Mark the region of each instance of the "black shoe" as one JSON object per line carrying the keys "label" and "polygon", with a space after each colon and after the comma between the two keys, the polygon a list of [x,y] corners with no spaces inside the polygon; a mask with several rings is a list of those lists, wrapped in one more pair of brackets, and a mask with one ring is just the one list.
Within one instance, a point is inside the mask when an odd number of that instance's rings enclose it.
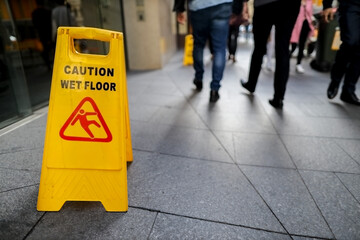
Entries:
{"label": "black shoe", "polygon": [[242,79],[240,79],[240,81],[241,85],[251,93],[255,92],[254,91],[254,90],[249,88],[248,84]]}
{"label": "black shoe", "polygon": [[355,93],[345,93],[343,91],[340,97],[341,100],[347,103],[352,104],[359,106],[360,106],[360,101],[356,95]]}
{"label": "black shoe", "polygon": [[193,82],[195,84],[196,88],[197,91],[201,91],[203,87],[203,85],[202,80],[194,79]]}
{"label": "black shoe", "polygon": [[269,100],[269,102],[274,108],[281,109],[283,106],[283,101],[280,99],[274,99],[276,98]]}
{"label": "black shoe", "polygon": [[215,102],[220,98],[218,91],[214,90],[211,90],[210,93],[210,102],[214,103]]}
{"label": "black shoe", "polygon": [[333,99],[337,94],[338,93],[339,83],[335,82],[336,81],[331,81],[327,90],[327,95],[329,99]]}

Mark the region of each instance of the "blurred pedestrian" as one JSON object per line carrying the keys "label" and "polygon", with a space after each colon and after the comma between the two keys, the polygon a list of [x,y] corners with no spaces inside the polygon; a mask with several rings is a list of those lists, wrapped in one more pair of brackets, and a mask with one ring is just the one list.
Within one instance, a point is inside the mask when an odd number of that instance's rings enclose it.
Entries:
{"label": "blurred pedestrian", "polygon": [[230,18],[229,24],[228,45],[228,49],[229,53],[228,60],[233,60],[231,61],[236,62],[236,58],[235,56],[237,48],[237,41],[239,33],[239,29],[240,25],[244,23],[248,20],[248,16],[246,0],[234,0],[232,6],[232,14]]}
{"label": "blurred pedestrian", "polygon": [[56,0],[57,5],[52,11],[52,18],[53,38],[55,42],[56,40],[57,28],[61,26],[75,26],[77,25],[74,17],[71,12],[71,8],[70,4],[66,1],[62,0]]}
{"label": "blurred pedestrian", "polygon": [[295,50],[298,46],[298,53],[296,67],[296,72],[302,74],[306,72],[301,64],[304,55],[304,51],[305,45],[309,37],[313,34],[314,28],[312,24],[313,9],[312,0],[302,0],[300,9],[292,34],[290,42],[291,42],[291,55]]}
{"label": "blurred pedestrian", "polygon": [[[194,45],[193,53],[195,76],[193,81],[198,91],[202,90],[203,84],[203,76],[204,72],[203,55],[205,45],[207,40],[211,37],[211,48],[213,52],[212,80],[210,86],[211,89],[210,94],[210,102],[215,102],[220,98],[219,94],[220,82],[222,79],[225,66],[226,56],[226,44],[229,26],[229,20],[232,10],[232,0],[190,0],[188,3],[191,24],[193,29]],[[186,0],[175,0],[174,8],[173,9],[177,14],[177,21],[183,25],[185,22],[185,4]]]}
{"label": "blurred pedestrian", "polygon": [[54,45],[53,46],[52,35],[52,21],[51,10],[45,7],[44,2],[44,0],[36,0],[37,7],[32,13],[32,21],[35,28],[39,37],[39,39],[43,47],[43,49],[41,55],[48,69],[51,69],[51,55]]}
{"label": "blurred pedestrian", "polygon": [[[331,70],[331,80],[327,92],[328,99],[333,99],[337,94],[339,86],[344,76],[344,81],[340,98],[344,102],[360,106],[360,99],[355,95],[356,84],[360,76],[360,0],[339,0],[339,6],[338,10],[339,16],[340,35],[342,43],[336,55],[334,64]],[[334,14],[332,7],[332,0],[323,0],[323,6],[324,10],[323,15],[326,22],[333,20]]]}
{"label": "blurred pedestrian", "polygon": [[275,108],[282,108],[287,83],[289,75],[289,62],[290,58],[289,51],[290,38],[300,7],[300,0],[254,0],[253,32],[254,38],[254,48],[251,60],[248,81],[241,80],[241,85],[251,93],[255,91],[256,86],[261,68],[264,55],[266,54],[266,46],[271,29],[274,24],[275,27],[275,52],[276,64],[274,76],[274,97],[268,102]]}
{"label": "blurred pedestrian", "polygon": [[249,39],[252,34],[252,21],[254,13],[254,0],[246,0],[244,1],[245,3],[247,2],[246,6],[247,14],[247,18],[248,18],[247,22],[243,24],[244,28],[244,32],[245,38],[246,40],[250,40]]}

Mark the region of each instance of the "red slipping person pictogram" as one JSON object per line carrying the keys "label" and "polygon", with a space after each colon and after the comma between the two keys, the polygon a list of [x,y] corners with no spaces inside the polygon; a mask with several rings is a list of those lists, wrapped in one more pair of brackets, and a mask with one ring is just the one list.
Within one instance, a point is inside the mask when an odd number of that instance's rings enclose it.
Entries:
{"label": "red slipping person pictogram", "polygon": [[[67,120],[63,126],[60,131],[60,137],[66,140],[77,141],[82,141],[105,142],[110,142],[112,139],[112,135],[94,100],[89,97],[85,97],[79,104]],[[88,136],[83,135],[79,136],[72,134],[67,129],[77,125],[80,125],[83,130],[85,131]],[[98,136],[94,135],[90,128],[91,125],[93,125],[100,129],[102,129],[106,136]],[[87,105],[92,107],[93,111],[85,111],[83,107],[85,103],[89,103]],[[98,121],[94,120],[94,118],[88,119],[92,116],[96,116]]]}

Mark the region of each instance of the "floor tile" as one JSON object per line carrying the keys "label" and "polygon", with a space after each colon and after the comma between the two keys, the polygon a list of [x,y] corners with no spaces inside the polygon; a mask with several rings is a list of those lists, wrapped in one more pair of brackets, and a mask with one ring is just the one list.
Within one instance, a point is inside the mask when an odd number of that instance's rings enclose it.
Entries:
{"label": "floor tile", "polygon": [[26,149],[32,149],[39,148],[43,149],[45,136],[46,127],[37,127],[29,128],[25,125],[7,134],[0,137],[0,153],[5,153],[18,151]]}
{"label": "floor tile", "polygon": [[232,159],[235,159],[235,153],[234,138],[233,133],[225,131],[213,131],[214,134],[219,141],[220,143],[225,149]]}
{"label": "floor tile", "polygon": [[185,107],[189,106],[184,96],[162,95],[151,93],[145,93],[138,96],[137,95],[136,102],[134,103],[139,104],[155,106],[170,107],[178,109],[181,109]]}
{"label": "floor tile", "polygon": [[35,171],[18,170],[10,169],[0,168],[0,193],[14,189],[30,186],[35,184],[39,184],[40,180],[40,171],[35,172]]}
{"label": "floor tile", "polygon": [[279,134],[283,134],[290,135],[307,136],[326,137],[349,138],[360,139],[360,120],[352,119],[325,118],[298,117],[294,116],[284,117],[280,115],[276,115],[272,114],[271,117],[275,127]]}
{"label": "floor tile", "polygon": [[106,212],[100,203],[92,202],[67,202],[59,212],[47,212],[27,239],[112,239],[147,239],[150,233],[153,223],[155,219],[156,213],[142,210],[129,208],[128,212],[124,213],[116,212]]}
{"label": "floor tile", "polygon": [[338,172],[355,173],[360,173],[360,165],[355,162],[349,155],[338,146],[334,140],[327,138],[296,137],[294,136],[282,136],[284,143],[297,167],[300,169],[309,170],[318,170]]}
{"label": "floor tile", "polygon": [[357,200],[360,204],[360,175],[358,174],[352,174],[336,173],[336,174],[340,179],[341,181],[352,194]]}
{"label": "floor tile", "polygon": [[232,114],[236,114],[239,116],[243,116],[257,114],[265,114],[265,112],[260,101],[257,97],[249,95],[243,94],[239,94],[237,90],[235,96],[230,93],[227,94],[222,91],[220,96],[220,100],[214,104],[209,104],[208,98],[203,98],[199,101],[195,102],[192,102],[195,109],[200,113],[205,116],[210,115],[213,113]]}
{"label": "floor tile", "polygon": [[221,163],[191,159],[187,159],[160,155],[151,159],[138,159],[132,163],[128,170],[129,204],[133,206],[160,211],[164,213],[170,213],[197,218],[265,229],[284,233],[283,229],[264,203],[238,169],[234,164]]}
{"label": "floor tile", "polygon": [[288,235],[262,231],[246,228],[211,222],[204,221],[182,217],[174,216],[166,214],[159,214],[156,219],[153,230],[149,238],[150,239],[213,239],[215,240],[220,239],[226,240],[227,239],[237,239],[256,240],[261,239],[265,240],[282,239],[291,239]]}
{"label": "floor tile", "polygon": [[149,122],[163,124],[169,124],[173,126],[181,126],[185,127],[194,128],[207,129],[207,127],[195,111],[190,107],[179,109],[178,109],[162,107],[158,109],[158,110],[149,120]]}
{"label": "floor tile", "polygon": [[180,97],[184,96],[182,94],[173,82],[167,80],[169,80],[166,76],[162,81],[154,82],[151,83],[145,90],[145,92],[152,94],[159,95],[180,96]]}
{"label": "floor tile", "polygon": [[0,193],[0,239],[23,239],[29,233],[32,228],[44,213],[36,210],[37,199],[38,193],[38,186],[33,186],[6,192],[4,193]]}
{"label": "floor tile", "polygon": [[312,198],[297,171],[288,169],[279,169],[256,167],[240,166],[244,173],[255,187],[290,234],[328,238],[332,237],[331,232]]}
{"label": "floor tile", "polygon": [[254,114],[250,116],[245,117],[240,114],[231,114],[215,112],[210,112],[206,114],[200,112],[201,117],[206,123],[210,129],[220,131],[226,131],[252,133],[265,133],[274,134],[275,130],[272,125],[270,119],[264,114]]}
{"label": "floor tile", "polygon": [[42,162],[43,154],[43,149],[39,148],[35,148],[37,149],[28,150],[24,150],[20,151],[1,154],[0,155],[0,164],[1,168],[15,169],[22,170],[37,171],[41,171]]}
{"label": "floor tile", "polygon": [[316,104],[312,103],[304,104],[300,105],[300,107],[305,114],[310,117],[318,117],[337,118],[354,118],[355,115],[346,108],[344,106],[337,104],[321,103],[323,104]]}
{"label": "floor tile", "polygon": [[304,180],[321,211],[331,228],[337,239],[360,239],[360,205],[340,181],[333,173],[318,172],[312,171],[300,171],[301,175],[303,176]]}
{"label": "floor tile", "polygon": [[130,104],[129,106],[129,110],[130,120],[147,121],[158,111],[160,107],[158,106],[147,105],[141,104]]}
{"label": "floor tile", "polygon": [[207,130],[195,129],[180,127],[169,125],[163,125],[152,123],[144,123],[133,121],[132,124],[132,133],[133,149],[142,150],[154,151],[173,155],[198,158],[203,159],[227,162],[232,162],[230,157],[212,133]]}
{"label": "floor tile", "polygon": [[339,139],[337,139],[335,140],[335,141],[342,149],[360,165],[360,140]]}
{"label": "floor tile", "polygon": [[295,168],[293,163],[281,140],[278,135],[252,134],[244,134],[236,133],[233,137],[234,144],[235,148],[235,161],[240,164],[264,166],[280,167],[285,168]]}

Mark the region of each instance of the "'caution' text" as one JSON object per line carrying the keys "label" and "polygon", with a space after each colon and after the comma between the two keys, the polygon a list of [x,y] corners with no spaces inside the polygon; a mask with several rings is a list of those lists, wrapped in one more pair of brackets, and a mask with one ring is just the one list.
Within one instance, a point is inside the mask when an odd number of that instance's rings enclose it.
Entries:
{"label": "'caution' text", "polygon": [[99,67],[101,68],[96,67],[82,66],[75,66],[65,65],[64,70],[65,74],[81,75],[98,76],[103,76],[114,77],[114,68],[107,68]]}

